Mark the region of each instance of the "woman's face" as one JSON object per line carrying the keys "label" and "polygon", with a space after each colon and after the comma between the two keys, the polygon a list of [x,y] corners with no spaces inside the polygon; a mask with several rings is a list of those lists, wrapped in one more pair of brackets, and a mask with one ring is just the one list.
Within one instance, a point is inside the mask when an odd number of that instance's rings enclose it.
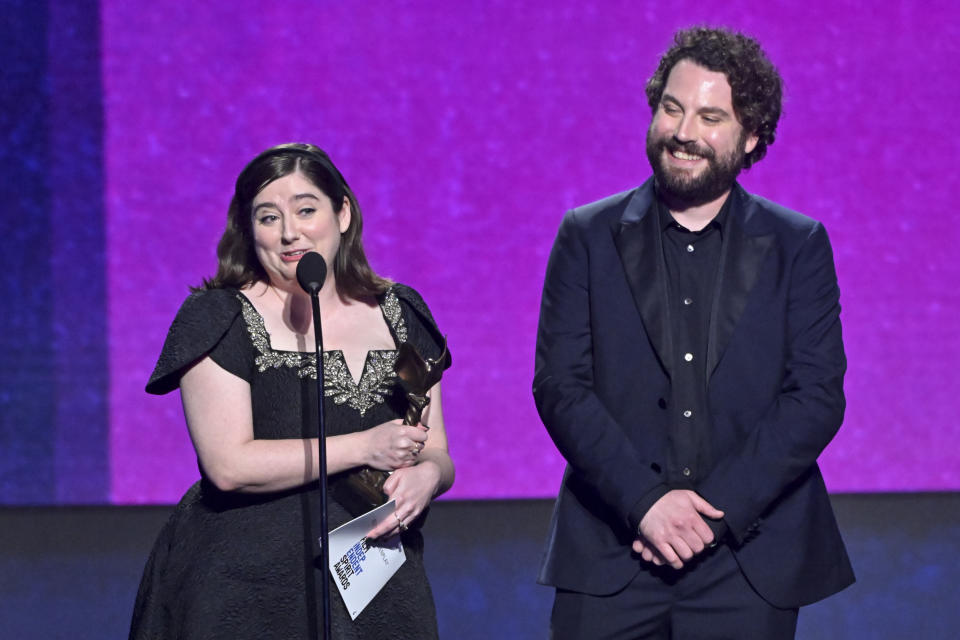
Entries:
{"label": "woman's face", "polygon": [[301,256],[310,251],[317,251],[328,264],[327,279],[333,278],[332,264],[340,244],[341,234],[349,227],[351,213],[349,201],[346,197],[340,212],[335,214],[330,198],[299,171],[270,182],[252,201],[252,226],[255,252],[271,283],[283,287],[296,283],[296,269]]}

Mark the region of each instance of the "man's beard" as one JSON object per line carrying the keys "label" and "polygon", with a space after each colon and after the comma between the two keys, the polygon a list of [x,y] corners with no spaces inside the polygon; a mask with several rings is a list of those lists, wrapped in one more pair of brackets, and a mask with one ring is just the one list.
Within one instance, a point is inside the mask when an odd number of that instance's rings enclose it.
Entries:
{"label": "man's beard", "polygon": [[[690,206],[697,206],[716,200],[732,187],[743,166],[745,155],[746,136],[742,135],[735,149],[728,154],[719,157],[710,147],[700,147],[693,143],[679,143],[672,137],[654,139],[651,130],[647,134],[646,148],[648,159],[654,171],[657,187],[666,198]],[[662,156],[665,150],[669,152],[678,151],[700,156],[707,161],[707,166],[700,174],[692,177],[686,172],[666,167]]]}

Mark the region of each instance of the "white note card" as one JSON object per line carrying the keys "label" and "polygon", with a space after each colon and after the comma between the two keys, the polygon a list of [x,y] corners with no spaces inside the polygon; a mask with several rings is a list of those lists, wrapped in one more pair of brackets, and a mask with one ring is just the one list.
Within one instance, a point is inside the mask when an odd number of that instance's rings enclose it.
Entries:
{"label": "white note card", "polygon": [[329,569],[351,617],[354,621],[405,561],[405,555],[399,534],[387,539],[367,540],[364,535],[386,518],[393,517],[396,502],[392,500],[337,528],[329,533]]}

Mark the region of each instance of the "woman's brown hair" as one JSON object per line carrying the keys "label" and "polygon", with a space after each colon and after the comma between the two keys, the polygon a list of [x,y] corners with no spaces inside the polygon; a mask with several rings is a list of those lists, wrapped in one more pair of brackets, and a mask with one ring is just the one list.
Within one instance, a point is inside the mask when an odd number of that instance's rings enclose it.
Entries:
{"label": "woman's brown hair", "polygon": [[340,246],[333,265],[337,288],[341,296],[355,299],[382,294],[391,282],[377,275],[369,265],[362,246],[362,214],[355,196],[338,170],[323,150],[311,144],[291,143],[276,146],[261,153],[246,166],[237,178],[234,195],[229,206],[226,227],[217,247],[218,267],[216,275],[193,290],[213,289],[227,287],[242,288],[256,282],[268,282],[268,277],[254,251],[252,219],[252,203],[257,194],[271,182],[299,171],[329,198],[336,213],[342,211],[344,198],[348,199],[351,211],[350,222],[346,231],[342,233]]}

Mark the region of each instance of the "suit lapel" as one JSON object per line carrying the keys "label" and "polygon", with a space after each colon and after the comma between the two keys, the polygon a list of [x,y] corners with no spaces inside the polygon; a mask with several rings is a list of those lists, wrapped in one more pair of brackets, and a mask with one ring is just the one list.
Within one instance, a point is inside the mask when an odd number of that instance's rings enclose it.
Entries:
{"label": "suit lapel", "polygon": [[739,185],[735,185],[731,195],[733,199],[724,234],[718,279],[712,306],[706,369],[709,381],[727,346],[734,330],[744,310],[750,293],[756,283],[763,261],[774,243],[775,235],[752,235],[746,230],[757,209]]}
{"label": "suit lapel", "polygon": [[663,267],[662,244],[653,197],[652,181],[648,181],[633,197],[620,221],[619,228],[614,230],[615,242],[636,307],[641,317],[649,339],[665,371],[670,374],[670,356],[672,352],[665,275]]}

